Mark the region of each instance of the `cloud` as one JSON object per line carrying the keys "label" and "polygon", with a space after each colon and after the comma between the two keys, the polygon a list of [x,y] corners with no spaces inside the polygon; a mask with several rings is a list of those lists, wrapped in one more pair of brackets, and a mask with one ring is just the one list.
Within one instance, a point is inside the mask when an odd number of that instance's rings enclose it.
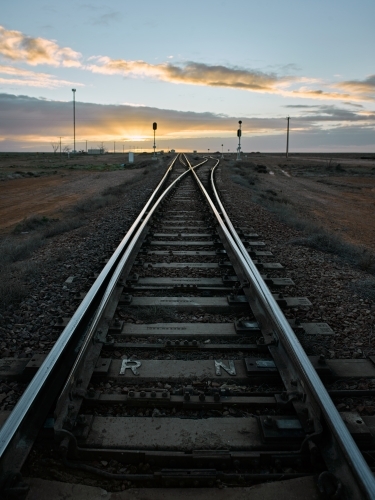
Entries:
{"label": "cloud", "polygon": [[[152,136],[152,121],[158,121],[158,132],[168,137],[188,135],[192,136],[236,130],[237,124],[237,118],[225,117],[211,113],[204,113],[184,112],[155,108],[146,106],[124,105],[102,105],[76,101],[76,112],[77,134],[89,137],[112,137]],[[9,94],[0,94],[0,111],[2,118],[0,125],[0,135],[29,135],[31,131],[38,136],[45,136],[49,134],[58,136],[70,134],[72,118],[71,102],[51,101],[23,96],[17,96]],[[244,120],[251,129],[259,128],[250,124],[250,120]],[[261,126],[266,127],[266,119]]]}
{"label": "cloud", "polygon": [[313,122],[357,122],[361,121],[364,122],[368,122],[375,121],[375,112],[354,111],[337,107],[332,105],[322,105],[317,107],[313,110],[307,110],[301,119],[307,119]]}
{"label": "cloud", "polygon": [[345,101],[341,104],[344,104],[352,106],[359,108],[363,108],[364,106],[360,104],[356,103],[354,103],[347,101]]}
{"label": "cloud", "polygon": [[[143,106],[129,105],[102,105],[76,101],[76,114],[77,134],[87,137],[124,138],[135,136],[152,137],[152,121],[158,121],[158,133],[164,137],[195,137],[231,135],[236,133],[238,117],[234,117],[207,112],[187,112]],[[29,135],[30,131],[39,136],[64,136],[70,134],[72,117],[71,102],[47,100],[8,94],[0,94],[0,111],[2,118],[0,125],[0,135]],[[332,106],[320,106],[314,109],[301,109],[302,115],[291,118],[292,128],[315,129],[330,123],[337,127],[337,122],[361,122],[363,126],[375,123],[375,112],[368,113],[353,111]],[[281,117],[242,118],[244,135],[278,133],[283,133],[285,128],[285,118]]]}
{"label": "cloud", "polygon": [[329,92],[321,90],[312,90],[305,88],[300,89],[291,91],[291,95],[295,97],[310,98],[324,100],[341,100],[351,98],[353,98],[353,95],[346,93],[333,92]]}
{"label": "cloud", "polygon": [[375,74],[369,76],[363,80],[352,80],[339,82],[335,86],[346,91],[350,91],[351,93],[359,96],[365,100],[373,100],[375,97]]}
{"label": "cloud", "polygon": [[289,105],[285,107],[300,110],[299,114],[291,118],[291,123],[305,126],[315,126],[324,122],[329,123],[329,127],[341,126],[345,123],[361,122],[365,125],[368,124],[372,126],[375,119],[375,112],[367,111],[356,111],[338,107],[334,105],[316,105],[310,106],[306,105]]}
{"label": "cloud", "polygon": [[[76,101],[76,132],[77,142],[87,140],[95,145],[99,142],[106,141],[112,146],[114,140],[128,143],[143,138],[145,148],[152,148],[152,123],[157,120],[158,126],[157,144],[159,148],[176,147],[187,150],[201,148],[219,149],[222,143],[233,151],[237,143],[236,133],[238,118],[208,112],[204,113],[187,112],[143,106],[127,105],[101,105]],[[2,151],[29,149],[51,151],[50,143],[60,136],[68,144],[72,139],[72,103],[34,98],[23,95],[0,94],[0,143]],[[294,149],[299,145],[307,150],[330,150],[331,146],[336,149],[372,147],[375,126],[375,112],[353,111],[333,106],[322,105],[315,108],[300,108],[301,116],[291,116],[291,138]],[[257,118],[242,118],[243,137],[242,142],[247,151],[261,150],[278,151],[284,149],[286,117]]]}
{"label": "cloud", "polygon": [[166,63],[153,65],[144,61],[129,61],[122,59],[113,60],[105,56],[91,57],[90,60],[96,60],[95,64],[91,64],[85,67],[92,72],[111,75],[117,74],[156,78],[160,80],[172,83],[180,83],[198,85],[203,85],[217,87],[225,87],[262,92],[274,92],[278,82],[284,82],[286,78],[281,78],[272,73],[265,73],[261,71],[228,67],[221,65],[210,65],[202,63],[192,62],[188,62],[181,65]]}
{"label": "cloud", "polygon": [[107,26],[112,23],[114,22],[118,22],[122,20],[122,16],[121,12],[117,11],[111,11],[97,16],[91,20],[91,24],[96,25],[102,25]]}
{"label": "cloud", "polygon": [[[106,75],[120,74],[126,77],[136,77],[153,78],[170,83],[196,85],[227,88],[257,92],[277,94],[285,97],[335,101],[352,100],[372,100],[374,96],[369,95],[371,89],[375,92],[375,75],[363,81],[342,82],[333,84],[329,82],[323,82],[317,78],[299,77],[288,75],[281,76],[273,72],[263,72],[258,70],[193,62],[151,64],[142,60],[135,61],[122,59],[112,59],[106,56],[93,56],[88,59],[93,62],[85,66],[86,70]],[[284,69],[289,68],[288,64]]]}
{"label": "cloud", "polygon": [[[296,77],[287,73],[300,69],[292,64],[277,67],[284,74],[268,71],[261,71],[256,69],[207,64],[193,61],[179,63],[170,61],[173,56],[167,56],[169,62],[154,64],[141,60],[112,59],[106,56],[90,56],[84,64],[81,54],[69,47],[60,47],[55,41],[42,38],[35,38],[14,30],[8,30],[0,25],[0,55],[9,61],[26,63],[33,66],[44,64],[60,67],[72,67],[105,75],[121,75],[128,77],[150,78],[169,83],[227,88],[255,92],[276,94],[288,98],[299,98],[319,100],[344,101],[375,100],[375,75],[371,75],[363,80],[351,80],[333,83],[303,76]],[[119,12],[109,11],[96,17],[94,23],[107,24],[119,19]],[[59,86],[55,77],[46,78],[44,74],[39,79],[41,86]],[[37,86],[38,77],[24,80],[24,85]],[[20,79],[13,79],[12,83],[19,85],[22,84]],[[53,83],[46,84],[48,80]]]}
{"label": "cloud", "polygon": [[317,105],[308,105],[297,104],[293,105],[286,105],[283,107],[290,108],[313,108],[320,107]]}
{"label": "cloud", "polygon": [[33,66],[41,64],[45,64],[54,66],[75,67],[81,67],[81,54],[68,47],[61,47],[54,41],[45,39],[40,37],[36,38],[25,35],[19,31],[9,30],[0,25],[0,55],[4,58],[17,62],[24,62]]}
{"label": "cloud", "polygon": [[13,85],[48,88],[56,88],[66,86],[83,86],[82,84],[61,79],[46,73],[36,72],[11,66],[0,65],[0,83],[7,85]]}

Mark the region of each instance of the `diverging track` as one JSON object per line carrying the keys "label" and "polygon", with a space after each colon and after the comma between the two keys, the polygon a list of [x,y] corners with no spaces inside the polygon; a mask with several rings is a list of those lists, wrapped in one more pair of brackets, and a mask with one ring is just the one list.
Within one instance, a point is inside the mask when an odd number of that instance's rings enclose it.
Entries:
{"label": "diverging track", "polygon": [[[290,290],[294,282],[284,276],[283,265],[272,262],[272,255],[250,226],[234,228],[221,201],[225,190],[216,179],[218,160],[207,159],[192,168],[186,156],[182,155],[172,162],[159,186],[86,295],[65,328],[54,348],[41,365],[17,406],[0,431],[1,470],[3,474],[3,491],[21,487],[16,474],[20,471],[43,423],[53,413],[53,434],[56,444],[54,463],[82,476],[105,478],[123,486],[206,487],[222,484],[237,487],[266,481],[311,476],[317,477],[319,490],[335,498],[375,498],[375,486],[372,472],[335,407],[322,381],[330,370],[323,359],[308,359],[294,331],[330,333],[329,326],[324,324],[291,325],[282,312],[285,307],[311,307],[307,298],[285,296],[280,290]],[[39,459],[26,464],[25,473],[35,474],[45,456],[44,445],[36,443]],[[371,456],[372,445],[367,440],[367,456]]]}

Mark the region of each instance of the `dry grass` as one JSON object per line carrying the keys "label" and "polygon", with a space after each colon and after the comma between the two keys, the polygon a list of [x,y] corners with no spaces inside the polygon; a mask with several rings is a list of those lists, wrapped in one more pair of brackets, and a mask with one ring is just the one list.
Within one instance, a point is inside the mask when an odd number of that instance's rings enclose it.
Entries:
{"label": "dry grass", "polygon": [[16,234],[20,234],[26,232],[31,232],[37,230],[43,229],[47,225],[51,223],[51,219],[45,216],[36,215],[32,215],[26,218],[15,227],[13,231]]}
{"label": "dry grass", "polygon": [[306,231],[307,224],[304,231],[306,236],[296,239],[292,241],[293,244],[305,246],[338,256],[342,260],[353,266],[371,274],[375,274],[375,254],[368,249],[347,242],[335,234],[332,234],[321,228],[314,228],[310,227],[309,231]]}
{"label": "dry grass", "polygon": [[9,237],[4,239],[0,242],[0,268],[7,266],[12,263],[19,261],[24,260],[30,257],[34,251],[42,246],[44,242],[44,237],[41,235],[35,235],[28,237],[21,240],[13,240]]}
{"label": "dry grass", "polygon": [[25,286],[24,280],[19,277],[14,277],[13,273],[4,272],[0,281],[0,308],[4,308],[10,304],[21,300],[28,294],[28,290]]}
{"label": "dry grass", "polygon": [[85,223],[80,217],[73,217],[75,218],[61,220],[57,220],[52,224],[46,227],[43,233],[46,238],[49,238],[71,231],[80,227]]}
{"label": "dry grass", "polygon": [[[337,256],[345,262],[370,274],[375,274],[375,253],[368,249],[362,246],[349,243],[339,236],[330,232],[323,228],[300,216],[298,210],[291,199],[283,195],[278,194],[274,189],[263,189],[260,177],[256,173],[256,169],[252,163],[238,165],[232,162],[231,170],[234,173],[230,176],[232,181],[245,187],[251,191],[251,200],[274,214],[279,220],[302,233],[300,238],[297,238],[291,241],[292,244],[306,246],[327,253]],[[340,170],[341,165],[335,165],[331,167]]]}
{"label": "dry grass", "polygon": [[0,308],[3,308],[15,302],[18,302],[29,295],[29,290],[32,280],[37,279],[40,274],[40,269],[39,265],[33,262],[26,261],[13,264],[13,265],[2,270],[2,277],[0,281]]}

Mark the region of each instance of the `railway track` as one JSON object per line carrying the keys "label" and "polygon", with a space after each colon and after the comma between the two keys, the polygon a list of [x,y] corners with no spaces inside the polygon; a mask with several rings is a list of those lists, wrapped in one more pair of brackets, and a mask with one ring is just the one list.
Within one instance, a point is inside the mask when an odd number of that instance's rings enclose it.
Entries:
{"label": "railway track", "polygon": [[[185,154],[175,158],[139,216],[94,281],[90,290],[77,296],[77,310],[73,317],[61,324],[62,334],[49,355],[18,363],[16,377],[33,379],[0,431],[1,485],[4,496],[26,496],[28,489],[19,473],[35,475],[50,458],[50,438],[55,438],[54,465],[80,477],[92,477],[124,486],[173,488],[241,487],[273,481],[313,477],[318,489],[328,498],[375,498],[375,484],[373,476],[374,425],[352,414],[340,415],[330,397],[345,397],[344,391],[329,392],[329,383],[340,378],[343,368],[321,357],[308,357],[299,342],[297,334],[331,334],[330,326],[320,323],[296,323],[285,318],[282,309],[312,306],[308,298],[288,296],[294,284],[249,224],[239,227],[228,216],[222,201],[225,197],[217,160],[206,158],[193,168]],[[343,369],[350,375],[350,363]]]}

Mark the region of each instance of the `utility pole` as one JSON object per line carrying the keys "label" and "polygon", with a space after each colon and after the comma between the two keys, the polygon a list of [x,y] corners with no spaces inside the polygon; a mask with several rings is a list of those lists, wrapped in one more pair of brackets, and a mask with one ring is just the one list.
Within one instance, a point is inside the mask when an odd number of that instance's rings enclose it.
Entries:
{"label": "utility pole", "polygon": [[75,136],[75,95],[76,89],[72,89],[73,95],[73,120],[74,138],[74,144],[73,153],[76,153]]}
{"label": "utility pole", "polygon": [[156,153],[155,135],[155,133],[156,129],[157,131],[157,124],[155,121],[153,124],[154,141],[153,150],[154,148],[153,160],[157,160]]}
{"label": "utility pole", "polygon": [[60,158],[61,156],[61,136],[60,138]]}
{"label": "utility pole", "polygon": [[236,160],[239,161],[241,160],[241,137],[242,133],[241,128],[242,121],[241,120],[237,123],[239,123],[239,128],[237,131],[237,136],[239,141],[237,151],[237,156]]}
{"label": "utility pole", "polygon": [[87,139],[86,142],[86,154],[88,152],[87,145]]}
{"label": "utility pole", "polygon": [[290,118],[288,115],[287,120],[287,135],[286,152],[286,157],[288,160],[289,146],[289,124]]}
{"label": "utility pole", "polygon": [[115,140],[114,143],[114,154],[116,152],[115,149]]}
{"label": "utility pole", "polygon": [[223,144],[221,145],[222,147],[222,153],[221,158],[223,159],[224,158],[223,151]]}

